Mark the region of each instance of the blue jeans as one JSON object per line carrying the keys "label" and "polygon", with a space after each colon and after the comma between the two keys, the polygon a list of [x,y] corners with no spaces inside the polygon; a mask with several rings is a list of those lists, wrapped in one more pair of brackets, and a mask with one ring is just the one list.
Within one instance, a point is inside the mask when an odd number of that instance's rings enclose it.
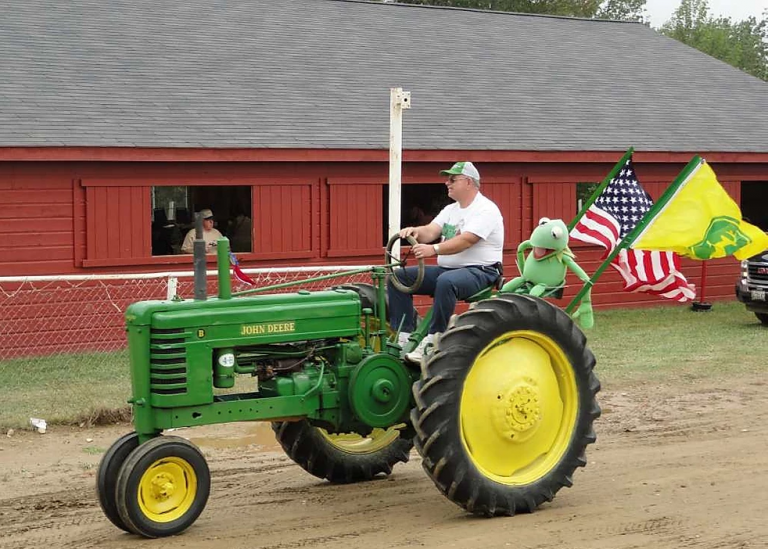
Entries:
{"label": "blue jeans", "polygon": [[[415,294],[434,296],[431,325],[428,334],[441,333],[445,331],[449,320],[454,311],[457,300],[463,300],[486,288],[496,281],[498,274],[492,267],[467,267],[451,269],[437,266],[426,266],[424,279]],[[389,319],[392,330],[397,330],[402,322],[401,332],[413,332],[416,327],[412,295],[400,292],[388,281]],[[398,268],[395,272],[402,283],[409,285],[415,280],[417,267],[406,267],[404,271]]]}

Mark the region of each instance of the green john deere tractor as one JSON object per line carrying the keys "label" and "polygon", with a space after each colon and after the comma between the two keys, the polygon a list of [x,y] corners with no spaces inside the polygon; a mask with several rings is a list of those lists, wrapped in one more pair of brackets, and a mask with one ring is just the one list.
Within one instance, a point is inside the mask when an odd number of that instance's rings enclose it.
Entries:
{"label": "green john deere tractor", "polygon": [[[370,272],[372,284],[344,285],[320,292],[268,293],[291,283],[231,294],[228,240],[218,241],[218,298],[205,297],[204,244],[197,229],[195,300],[139,301],[126,310],[135,431],[117,440],[102,458],[97,475],[98,498],[106,517],[120,529],[147,537],[175,535],[193,524],[206,505],[210,488],[210,470],[200,450],[184,438],[163,435],[163,430],[238,421],[269,421],[282,448],[293,461],[313,475],[338,483],[356,482],[391,473],[394,464],[407,461],[413,445],[422,457],[423,467],[442,494],[472,514],[491,516],[530,512],[571,483],[575,469],[585,465],[585,447],[596,439],[592,423],[601,413],[594,397],[601,387],[593,372],[595,361],[583,334],[566,313],[543,299],[488,289],[470,298],[470,310],[455,317],[421,365],[406,363],[400,355],[416,346],[427,330],[428,313],[402,350],[386,321],[386,282],[407,261],[391,254],[397,235],[388,244],[384,265],[312,280]],[[251,378],[247,392],[232,392],[237,375]]]}

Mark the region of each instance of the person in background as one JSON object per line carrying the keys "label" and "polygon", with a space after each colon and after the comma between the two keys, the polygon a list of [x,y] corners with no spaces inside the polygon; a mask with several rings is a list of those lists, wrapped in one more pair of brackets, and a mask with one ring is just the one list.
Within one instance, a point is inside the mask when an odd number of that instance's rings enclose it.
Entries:
{"label": "person in background", "polygon": [[[405,355],[405,359],[416,362],[420,361],[427,346],[433,343],[435,335],[444,331],[459,299],[465,299],[495,283],[501,274],[504,229],[502,215],[496,204],[481,194],[479,172],[471,162],[457,162],[448,170],[443,170],[439,174],[448,176],[446,183],[448,197],[455,201],[446,207],[428,224],[400,230],[401,239],[412,235],[419,243],[410,250],[417,259],[437,256],[438,266],[426,266],[424,279],[416,294],[434,296],[433,314],[428,334],[412,352]],[[413,316],[413,295],[400,292],[388,281],[388,291],[391,328],[396,331],[402,325],[399,341],[402,347],[416,326]],[[395,274],[407,285],[414,280],[417,267],[408,267]],[[429,244],[439,238],[438,244]]]}
{"label": "person in background", "polygon": [[[214,215],[211,209],[203,209],[199,212],[203,220],[203,236],[206,246],[206,253],[213,253],[216,248],[216,242],[224,236],[214,227]],[[193,227],[185,236],[181,249],[182,253],[192,254],[193,250],[195,238],[195,230]]]}
{"label": "person in background", "polygon": [[429,224],[433,217],[428,214],[423,207],[417,204],[413,204],[406,212],[408,221],[410,226],[420,226]]}
{"label": "person in background", "polygon": [[252,247],[251,243],[252,235],[252,221],[249,216],[241,212],[234,219],[229,221],[227,229],[227,235],[230,240],[231,248],[232,252],[252,252]]}

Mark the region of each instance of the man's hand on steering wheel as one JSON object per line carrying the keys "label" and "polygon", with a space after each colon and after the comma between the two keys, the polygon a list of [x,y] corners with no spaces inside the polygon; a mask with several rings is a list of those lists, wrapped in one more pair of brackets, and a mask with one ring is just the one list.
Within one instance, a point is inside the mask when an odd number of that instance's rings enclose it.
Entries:
{"label": "man's hand on steering wheel", "polygon": [[[411,247],[411,252],[416,259],[423,259],[435,256],[437,255],[436,251],[431,244],[416,244]],[[406,240],[409,236],[414,238],[418,242],[420,239],[421,227],[406,227],[399,231],[399,236]]]}
{"label": "man's hand on steering wheel", "polygon": [[399,279],[395,272],[395,267],[405,267],[408,258],[413,252],[414,247],[420,246],[412,234],[405,237],[408,241],[411,248],[403,258],[396,257],[393,253],[394,244],[401,239],[402,230],[390,238],[386,246],[385,253],[385,270],[393,286],[400,291],[404,293],[413,293],[419,288],[424,277],[425,271],[424,257],[416,257],[418,263],[416,273],[415,280],[409,285],[405,282]]}
{"label": "man's hand on steering wheel", "polygon": [[422,259],[432,257],[437,255],[434,246],[430,244],[417,244],[412,247],[411,251],[417,259]]}

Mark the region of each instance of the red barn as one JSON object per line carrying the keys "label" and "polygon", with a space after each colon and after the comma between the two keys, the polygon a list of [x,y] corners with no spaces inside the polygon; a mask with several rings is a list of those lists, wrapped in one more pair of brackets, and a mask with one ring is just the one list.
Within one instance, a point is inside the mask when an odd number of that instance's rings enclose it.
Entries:
{"label": "red barn", "polygon": [[[192,258],[178,249],[195,211],[210,207],[245,267],[380,263],[386,235],[387,207],[389,88],[399,86],[412,93],[413,108],[404,113],[403,226],[434,214],[446,201],[440,170],[459,160],[472,160],[481,171],[482,192],[499,204],[506,223],[506,271],[515,275],[514,251],[541,216],[571,220],[590,183],[599,182],[631,145],[641,184],[656,198],[695,153],[704,156],[750,221],[768,230],[768,84],[653,31],[642,24],[340,0],[263,0],[226,6],[205,0],[168,4],[139,0],[104,3],[9,0],[0,35],[4,58],[0,71],[0,277],[191,270]],[[707,263],[706,298],[730,300],[739,265],[732,258]],[[596,305],[661,304],[661,299],[623,292],[619,276],[608,271],[594,289]],[[589,273],[597,267],[598,249],[575,245],[580,262]],[[702,265],[685,261],[684,272],[698,288]]]}

